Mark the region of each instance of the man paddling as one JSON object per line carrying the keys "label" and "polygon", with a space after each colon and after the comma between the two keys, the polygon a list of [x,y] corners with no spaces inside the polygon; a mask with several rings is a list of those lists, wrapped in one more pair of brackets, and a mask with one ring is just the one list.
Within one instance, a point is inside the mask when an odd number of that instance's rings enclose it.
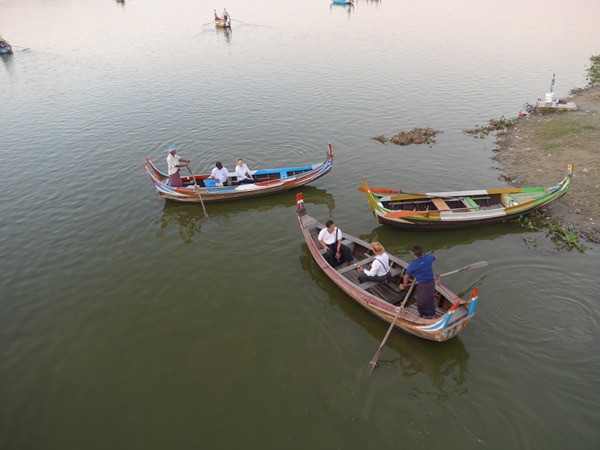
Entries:
{"label": "man paddling", "polygon": [[435,293],[435,279],[432,264],[436,259],[435,255],[429,254],[424,255],[421,246],[415,245],[412,250],[413,255],[415,258],[408,266],[403,277],[403,281],[399,286],[401,291],[405,289],[409,280],[409,276],[414,274],[417,284],[416,290],[417,302],[417,306],[420,316],[424,318],[430,319],[435,317],[436,308],[434,295]]}
{"label": "man paddling", "polygon": [[[180,168],[186,167],[190,160],[181,159],[176,153],[176,146],[169,146],[169,154],[167,158],[168,171],[169,181],[169,185],[173,187],[182,187],[183,185],[180,174]],[[180,164],[180,162],[187,163],[185,164]]]}

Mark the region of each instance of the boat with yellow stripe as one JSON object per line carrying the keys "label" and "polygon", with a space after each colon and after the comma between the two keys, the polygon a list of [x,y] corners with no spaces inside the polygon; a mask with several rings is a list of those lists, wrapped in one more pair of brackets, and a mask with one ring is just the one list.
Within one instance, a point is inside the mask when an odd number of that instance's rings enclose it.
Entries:
{"label": "boat with yellow stripe", "polygon": [[431,230],[450,229],[484,225],[513,219],[531,212],[557,199],[566,193],[570,186],[573,172],[572,165],[568,164],[566,175],[560,183],[547,187],[528,187],[447,192],[411,193],[400,190],[370,187],[364,179],[360,190],[366,193],[372,211],[378,222],[399,228],[417,230]]}

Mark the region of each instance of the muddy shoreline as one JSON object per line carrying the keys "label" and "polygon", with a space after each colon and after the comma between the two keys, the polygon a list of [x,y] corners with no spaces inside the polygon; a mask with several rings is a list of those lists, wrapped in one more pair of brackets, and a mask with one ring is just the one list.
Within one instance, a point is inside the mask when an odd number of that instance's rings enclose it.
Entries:
{"label": "muddy shoreline", "polygon": [[564,177],[568,162],[574,165],[574,173],[571,187],[565,195],[545,208],[544,211],[563,226],[576,232],[586,241],[600,244],[600,86],[595,86],[582,91],[568,99],[577,103],[578,111],[537,113],[525,117],[521,117],[508,127],[505,133],[498,136],[494,159],[505,173],[504,178],[513,186],[549,186],[557,183]]}

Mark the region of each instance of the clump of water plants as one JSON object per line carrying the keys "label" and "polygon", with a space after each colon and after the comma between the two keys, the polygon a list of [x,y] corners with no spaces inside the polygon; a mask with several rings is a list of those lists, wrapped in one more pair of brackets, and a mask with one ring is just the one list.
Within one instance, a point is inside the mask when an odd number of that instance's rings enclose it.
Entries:
{"label": "clump of water plants", "polygon": [[372,138],[384,144],[388,142],[398,145],[423,144],[431,144],[436,143],[434,138],[438,133],[442,133],[442,131],[432,129],[431,127],[426,128],[415,128],[410,131],[405,131],[399,132],[388,139],[384,136],[380,135]]}
{"label": "clump of water plants", "polygon": [[471,135],[476,138],[483,139],[491,133],[495,131],[496,135],[503,134],[510,125],[514,124],[517,119],[515,118],[508,118],[503,116],[498,119],[490,119],[487,126],[481,126],[477,125],[474,129],[470,129],[464,130],[464,133]]}
{"label": "clump of water plants", "polygon": [[[581,242],[580,237],[576,231],[561,225],[555,220],[545,215],[538,211],[535,211],[529,215],[520,217],[517,221],[524,227],[531,231],[543,231],[550,238],[554,245],[559,250],[565,250],[569,251],[575,249],[582,253],[587,249],[586,245]],[[524,239],[527,244],[536,247],[538,242],[532,237],[526,236]]]}

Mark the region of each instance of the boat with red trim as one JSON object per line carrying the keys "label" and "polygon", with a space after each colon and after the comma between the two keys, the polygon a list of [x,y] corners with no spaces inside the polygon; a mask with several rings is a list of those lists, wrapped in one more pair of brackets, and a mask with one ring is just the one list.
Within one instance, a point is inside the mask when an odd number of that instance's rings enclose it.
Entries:
{"label": "boat with red trim", "polygon": [[410,193],[400,190],[370,187],[363,178],[363,185],[358,189],[366,193],[370,207],[376,219],[380,223],[403,229],[422,230],[435,230],[461,228],[495,223],[517,218],[550,203],[565,194],[570,187],[573,170],[572,165],[568,164],[566,175],[560,183],[547,187],[528,187],[446,192]]}
{"label": "boat with red trim", "polygon": [[232,172],[232,185],[216,185],[209,174],[182,176],[183,187],[173,187],[168,184],[168,175],[161,171],[146,157],[143,166],[160,197],[180,202],[212,202],[241,199],[278,193],[303,186],[316,180],[331,171],[333,163],[333,155],[332,146],[329,142],[326,158],[323,162],[310,165],[269,169],[251,170],[250,173],[257,183],[239,184]]}
{"label": "boat with red trim", "polygon": [[351,249],[354,259],[352,264],[333,267],[326,261],[323,250],[318,243],[318,234],[325,226],[307,213],[301,192],[297,196],[297,214],[300,226],[310,253],[321,269],[332,281],[361,306],[382,320],[390,324],[394,322],[395,327],[410,334],[433,341],[445,341],[455,336],[466,327],[475,312],[478,299],[478,288],[474,288],[470,300],[464,301],[442,284],[436,284],[435,292],[436,312],[433,318],[420,317],[416,305],[416,295],[411,293],[407,300],[405,291],[399,291],[398,285],[409,263],[389,254],[390,269],[388,281],[359,283],[357,267],[372,263],[375,258],[369,243],[344,232],[342,243]]}

